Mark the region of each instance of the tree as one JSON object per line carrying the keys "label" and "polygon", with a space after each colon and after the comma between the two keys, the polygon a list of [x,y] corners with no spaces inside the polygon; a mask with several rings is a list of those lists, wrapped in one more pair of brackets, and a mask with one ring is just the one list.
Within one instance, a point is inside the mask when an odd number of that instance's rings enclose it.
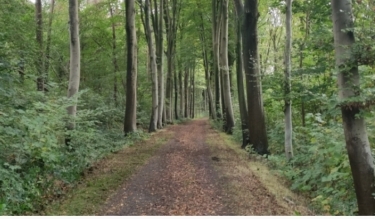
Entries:
{"label": "tree", "polygon": [[[167,123],[171,123],[173,119],[172,104],[173,83],[172,75],[174,70],[175,99],[175,115],[178,119],[177,100],[178,102],[177,87],[178,83],[177,82],[177,71],[173,68],[175,65],[176,42],[177,40],[177,26],[179,19],[181,7],[177,0],[173,0],[169,2],[168,0],[164,0],[164,16],[166,33],[167,43],[167,49],[166,53],[167,59],[167,70],[166,93],[166,119]],[[168,9],[171,8],[171,10]]]}
{"label": "tree", "polygon": [[[79,21],[78,10],[79,6],[78,4],[78,0],[69,0],[69,19],[70,41],[70,72],[68,90],[68,98],[72,98],[77,94],[79,90],[80,80],[80,49],[79,26]],[[77,110],[77,105],[75,104],[68,107],[67,110],[69,116],[75,117]],[[67,126],[68,130],[73,130],[75,127],[75,121],[69,122]],[[69,143],[69,138],[68,141]]]}
{"label": "tree", "polygon": [[339,98],[342,102],[341,107],[342,118],[346,143],[346,147],[348,154],[356,193],[359,212],[360,215],[375,215],[375,200],[374,196],[375,190],[375,173],[374,160],[372,156],[369,142],[366,130],[365,120],[360,114],[362,110],[360,106],[347,100],[359,97],[359,81],[358,64],[351,51],[354,43],[352,4],[350,0],[331,0],[333,20],[334,32],[335,52],[336,66],[338,70],[338,76]]}
{"label": "tree", "polygon": [[259,63],[257,27],[257,23],[259,15],[258,10],[258,0],[246,0],[244,7],[244,17],[242,30],[243,32],[242,38],[243,42],[243,55],[244,67],[246,75],[247,93],[248,117],[249,141],[255,151],[260,154],[268,154],[268,143],[265,120],[263,105],[261,82],[260,78]]}
{"label": "tree", "polygon": [[115,10],[112,6],[110,2],[109,4],[109,9],[111,18],[112,34],[112,61],[114,68],[114,75],[113,98],[116,108],[118,105],[118,101],[117,94],[118,90],[117,83],[117,74],[119,71],[119,69],[117,57],[117,53],[116,49],[117,47],[116,40],[117,42],[116,31],[116,24],[114,20],[114,10]]}
{"label": "tree", "polygon": [[243,4],[241,0],[234,0],[236,11],[237,34],[236,43],[236,68],[237,84],[238,98],[240,114],[242,134],[242,143],[241,148],[245,148],[248,143],[248,130],[247,121],[248,123],[247,114],[247,110],[245,94],[243,71],[243,66],[242,43],[242,33],[243,11]]}
{"label": "tree", "polygon": [[163,118],[165,97],[164,84],[163,61],[163,10],[163,4],[164,0],[159,0],[159,8],[157,2],[158,0],[154,0],[154,4],[153,13],[151,13],[154,33],[155,38],[156,56],[157,71],[158,83],[158,113],[157,128],[162,128],[163,124]]}
{"label": "tree", "polygon": [[220,10],[222,18],[221,24],[220,47],[220,71],[222,75],[223,82],[222,84],[224,104],[223,105],[223,109],[225,106],[225,122],[224,127],[226,132],[231,134],[235,123],[234,122],[233,108],[232,103],[230,89],[230,80],[228,60],[228,0],[223,0],[221,6],[221,10]]}
{"label": "tree", "polygon": [[39,53],[37,59],[37,65],[36,63],[38,73],[37,82],[37,90],[40,91],[44,91],[44,63],[43,56],[44,58],[43,47],[43,29],[42,8],[42,4],[41,0],[36,0],[35,4],[36,18],[36,39],[38,46],[38,51]]}
{"label": "tree", "polygon": [[292,106],[291,108],[292,103],[290,95],[291,91],[291,67],[292,33],[292,0],[286,0],[286,36],[285,59],[285,76],[284,89],[285,95],[284,99],[285,103],[284,107],[285,121],[285,152],[287,160],[289,160],[293,157],[292,136]]}
{"label": "tree", "polygon": [[[205,73],[206,90],[207,90],[209,114],[212,119],[216,120],[216,116],[214,104],[213,100],[213,96],[211,88],[211,80],[210,71],[209,67],[210,67],[208,55],[209,51],[207,47],[208,43],[205,34],[205,29],[203,15],[202,11],[199,12],[199,13],[201,29],[200,34],[200,38],[202,46],[202,53],[203,59],[202,57]],[[197,4],[198,7],[200,7],[200,4]]]}
{"label": "tree", "polygon": [[[158,82],[156,60],[156,55],[154,45],[153,34],[153,30],[150,23],[150,0],[145,0],[143,7],[144,15],[144,25],[145,33],[147,41],[148,49],[148,55],[150,62],[150,68],[152,80],[152,106],[150,123],[149,128],[149,132],[154,132],[157,130],[158,114],[158,109],[159,105],[158,100]],[[142,1],[139,1],[141,5],[142,5]]]}
{"label": "tree", "polygon": [[134,0],[125,1],[126,13],[126,28],[127,50],[127,74],[126,106],[125,111],[124,130],[125,134],[136,131],[136,120],[137,98],[137,42],[135,22],[135,14],[136,16],[135,8],[135,4]]}
{"label": "tree", "polygon": [[46,47],[46,54],[45,71],[45,76],[46,82],[48,81],[48,77],[50,62],[51,57],[50,56],[51,39],[52,25],[54,13],[55,4],[55,0],[51,0],[50,5],[49,17],[48,22],[48,27]]}
{"label": "tree", "polygon": [[212,55],[213,72],[215,79],[215,111],[217,115],[216,116],[217,119],[221,119],[221,90],[219,64],[219,45],[220,23],[220,17],[218,14],[221,2],[222,1],[212,0],[212,42],[213,46]]}

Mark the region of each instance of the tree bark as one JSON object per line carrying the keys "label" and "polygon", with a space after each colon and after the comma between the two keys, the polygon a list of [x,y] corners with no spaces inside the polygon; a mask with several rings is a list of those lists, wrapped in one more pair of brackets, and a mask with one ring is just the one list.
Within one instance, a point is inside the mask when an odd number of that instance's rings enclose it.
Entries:
{"label": "tree bark", "polygon": [[221,11],[223,17],[222,21],[221,34],[221,47],[220,51],[221,57],[221,69],[223,80],[223,92],[225,111],[225,130],[228,134],[232,134],[233,128],[235,124],[234,120],[233,107],[231,98],[231,94],[230,77],[228,59],[228,0],[223,0]]}
{"label": "tree bark", "polygon": [[250,143],[255,151],[260,154],[269,154],[268,149],[268,143],[262,97],[262,91],[259,67],[259,63],[257,27],[257,22],[259,14],[258,11],[258,0],[246,0],[244,8],[244,18],[242,32],[243,30],[243,59],[246,76],[247,92],[248,116],[249,139]]}
{"label": "tree bark", "polygon": [[[174,102],[175,105],[174,108],[175,119],[177,120],[179,119],[178,102],[178,85],[177,72],[176,65],[174,65],[174,94],[175,101]],[[182,101],[181,99],[180,102]]]}
{"label": "tree bark", "polygon": [[182,77],[183,73],[180,65],[179,72],[179,85],[180,101],[180,114],[182,118],[185,118],[184,113],[185,106],[184,105],[185,101],[184,96],[183,79]]}
{"label": "tree bark", "polygon": [[213,101],[213,95],[211,89],[211,85],[209,65],[207,46],[207,41],[205,35],[205,30],[203,16],[202,12],[200,12],[201,24],[201,28],[200,39],[202,43],[202,48],[203,62],[205,73],[205,81],[208,99],[209,113],[210,118],[214,119],[215,121],[216,117],[216,113],[214,111],[215,109]]}
{"label": "tree bark", "polygon": [[[67,96],[69,98],[76,98],[75,94],[77,94],[79,90],[80,80],[80,49],[79,26],[79,21],[78,10],[79,6],[78,4],[78,0],[69,0],[69,12],[70,48],[70,73],[68,89]],[[77,107],[76,102],[75,104],[67,108],[68,115],[72,117],[76,117]],[[67,130],[71,130],[75,129],[75,124],[74,120],[70,120],[67,124]],[[66,139],[66,143],[69,143],[70,139]]]}
{"label": "tree bark", "polygon": [[293,157],[292,136],[292,101],[290,96],[291,90],[291,63],[292,41],[292,27],[291,23],[292,19],[292,0],[286,0],[286,39],[285,58],[285,62],[284,60],[285,65],[284,94],[284,98],[285,106],[284,104],[285,124],[285,151],[286,157],[288,161]]}
{"label": "tree bark", "polygon": [[[375,173],[374,160],[372,156],[364,118],[360,116],[361,109],[355,104],[347,103],[341,106],[342,117],[347,151],[354,181],[354,185],[356,193],[359,212],[359,215],[375,215],[375,201],[374,197],[375,189]],[[351,51],[354,41],[352,5],[350,0],[331,0],[333,19],[336,64],[338,71],[338,76],[339,98],[342,101],[359,96],[359,81],[360,77],[358,71],[358,64]]]}
{"label": "tree bark", "polygon": [[194,118],[195,116],[195,110],[194,112],[195,106],[195,67],[191,75],[191,93],[190,110],[190,114],[191,116],[189,117]]}
{"label": "tree bark", "polygon": [[51,0],[50,7],[49,18],[48,25],[48,29],[46,46],[46,50],[45,73],[45,78],[46,82],[45,82],[46,84],[48,80],[50,61],[51,57],[50,56],[51,35],[52,30],[52,26],[53,18],[54,14],[55,0]]}
{"label": "tree bark", "polygon": [[[302,70],[303,66],[303,51],[308,38],[310,25],[309,26],[310,20],[310,15],[309,11],[306,12],[305,23],[306,23],[305,28],[305,33],[304,40],[301,44],[300,46],[299,69]],[[304,96],[302,96],[301,99],[301,116],[302,126],[305,127],[305,103]],[[302,90],[304,90],[303,85],[303,74],[301,74],[300,78],[302,85],[301,91]],[[301,19],[301,24],[302,22],[302,17]]]}
{"label": "tree bark", "polygon": [[[144,6],[145,22],[145,32],[149,51],[148,55],[150,62],[150,66],[152,81],[152,103],[151,116],[149,128],[149,132],[154,132],[157,130],[158,114],[159,103],[158,102],[158,79],[157,70],[156,59],[156,55],[154,47],[154,42],[153,31],[150,22],[150,0],[145,0]],[[142,1],[139,2],[142,4]]]}
{"label": "tree bark", "polygon": [[163,126],[163,119],[165,96],[164,82],[163,65],[163,10],[163,4],[164,0],[159,0],[159,6],[157,3],[158,0],[154,0],[154,13],[152,13],[154,18],[153,21],[155,34],[156,54],[157,73],[158,79],[158,113],[157,128],[161,129]]}
{"label": "tree bark", "polygon": [[44,91],[44,73],[45,75],[44,68],[44,64],[43,43],[43,29],[42,8],[42,4],[41,0],[36,0],[35,4],[36,28],[36,39],[38,46],[38,50],[37,65],[36,63],[38,73],[37,80],[37,90],[40,91]]}
{"label": "tree bark", "polygon": [[222,118],[221,111],[222,107],[221,106],[221,88],[220,79],[219,58],[219,44],[220,22],[220,16],[218,16],[218,8],[220,8],[221,1],[216,0],[212,0],[212,15],[213,13],[212,22],[212,32],[213,54],[213,73],[215,77],[215,108],[216,116],[217,120]]}
{"label": "tree bark", "polygon": [[[112,21],[112,25],[111,23],[112,29],[112,60],[114,68],[114,76],[113,93],[113,97],[115,105],[115,107],[118,107],[118,100],[117,95],[118,91],[117,78],[117,73],[119,72],[119,68],[117,58],[117,54],[116,35],[116,31],[114,19],[114,15],[112,6],[109,3],[109,8],[110,14]],[[134,6],[134,3],[133,4]]]}
{"label": "tree bark", "polygon": [[135,9],[135,4],[134,0],[125,0],[126,16],[126,30],[127,52],[127,77],[126,84],[127,82],[126,89],[126,103],[124,125],[124,131],[125,135],[131,132],[135,132],[137,128],[136,125],[136,117],[137,95],[137,40],[135,22],[135,18],[136,14]]}
{"label": "tree bark", "polygon": [[184,84],[184,94],[185,102],[184,106],[185,106],[184,112],[184,116],[185,118],[189,118],[189,96],[190,98],[189,91],[189,74],[190,70],[187,66],[185,69]]}
{"label": "tree bark", "polygon": [[[173,83],[172,84],[173,78],[173,68],[175,60],[176,41],[177,31],[177,24],[179,17],[180,7],[178,7],[177,0],[171,0],[171,6],[169,5],[167,0],[164,0],[164,16],[166,32],[167,44],[167,50],[166,54],[167,58],[167,71],[166,94],[166,119],[169,124],[173,121],[172,111]],[[169,13],[171,10],[171,14]]]}
{"label": "tree bark", "polygon": [[241,148],[245,148],[248,144],[249,134],[247,124],[248,119],[247,118],[247,110],[245,94],[245,89],[243,81],[244,81],[243,71],[243,67],[242,44],[242,31],[243,13],[243,6],[242,1],[238,0],[234,0],[236,10],[237,20],[237,28],[236,51],[236,66],[237,86],[238,96],[240,116],[241,121],[242,137],[242,143]]}

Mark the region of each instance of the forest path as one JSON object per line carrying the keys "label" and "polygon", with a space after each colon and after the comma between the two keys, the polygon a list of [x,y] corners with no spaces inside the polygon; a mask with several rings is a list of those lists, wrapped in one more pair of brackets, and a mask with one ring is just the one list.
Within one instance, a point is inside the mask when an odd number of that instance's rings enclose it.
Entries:
{"label": "forest path", "polygon": [[[255,174],[249,164],[249,160],[244,151],[240,151],[242,155],[227,146],[221,134],[211,128],[208,120],[194,120],[182,125],[175,125],[167,127],[164,131],[172,133],[168,141],[160,147],[157,153],[114,193],[107,199],[98,215],[276,215],[311,214],[307,208],[300,204],[297,197],[275,178],[268,178],[267,169],[261,165],[253,165],[256,171],[261,171],[263,175]],[[277,181],[268,185],[270,180]]]}

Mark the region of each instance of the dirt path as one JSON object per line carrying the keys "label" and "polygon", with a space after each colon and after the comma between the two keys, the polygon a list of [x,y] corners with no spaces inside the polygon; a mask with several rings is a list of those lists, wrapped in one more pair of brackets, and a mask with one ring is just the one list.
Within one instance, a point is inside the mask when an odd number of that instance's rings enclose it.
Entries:
{"label": "dirt path", "polygon": [[[99,215],[235,215],[239,214],[244,215],[289,215],[288,206],[280,205],[275,195],[268,191],[257,176],[248,171],[252,179],[239,185],[239,190],[230,191],[237,186],[231,182],[239,177],[230,175],[232,170],[227,168],[234,168],[237,158],[234,152],[227,152],[222,155],[219,147],[212,149],[211,144],[219,145],[223,142],[216,142],[207,143],[207,138],[217,133],[210,128],[207,120],[195,120],[183,125],[168,126],[167,130],[174,133],[165,145],[160,148],[157,154],[153,157],[116,192],[108,198]],[[251,200],[238,200],[239,195],[235,192],[241,192],[241,188],[249,192]],[[231,165],[225,165],[225,159],[232,159]],[[239,162],[239,166],[243,169],[246,162]],[[247,178],[246,172],[240,175]],[[256,184],[249,187],[249,183]]]}

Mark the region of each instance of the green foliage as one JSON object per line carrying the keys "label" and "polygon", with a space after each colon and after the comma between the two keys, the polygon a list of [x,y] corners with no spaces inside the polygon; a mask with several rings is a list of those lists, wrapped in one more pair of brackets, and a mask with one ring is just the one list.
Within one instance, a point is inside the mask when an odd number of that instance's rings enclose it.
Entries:
{"label": "green foliage", "polygon": [[211,120],[210,122],[212,127],[217,130],[222,131],[223,131],[223,121],[222,119],[218,119],[216,120]]}
{"label": "green foliage", "polygon": [[317,114],[308,114],[306,120],[307,124],[306,127],[295,127],[294,132],[294,157],[288,164],[282,152],[282,146],[279,142],[283,142],[282,138],[281,123],[277,131],[271,130],[270,137],[273,148],[277,151],[276,155],[269,156],[270,165],[278,169],[281,174],[291,181],[291,188],[294,190],[305,192],[312,198],[312,202],[316,207],[335,215],[352,215],[356,210],[356,202],[350,168],[345,147],[345,143],[342,134],[342,126],[337,123],[326,125],[321,115]]}
{"label": "green foliage", "polygon": [[[65,121],[67,121],[66,108],[71,102],[65,98],[43,97],[37,92],[30,92],[26,95],[21,92],[14,91],[12,104],[18,106],[4,105],[0,106],[0,142],[0,148],[2,152],[0,156],[0,194],[1,214],[22,214],[39,210],[49,201],[62,193],[63,186],[58,187],[55,183],[70,184],[80,178],[83,170],[89,167],[91,163],[104,155],[122,148],[136,140],[144,138],[145,134],[141,132],[132,134],[125,139],[119,128],[113,125],[119,123],[119,112],[97,102],[102,107],[90,108],[90,102],[81,101],[79,112],[76,119],[76,129],[69,132],[65,130]],[[65,145],[64,140],[68,133],[71,137],[70,150]],[[86,96],[87,101],[94,97],[98,98],[94,93],[87,92],[80,96]],[[6,96],[2,93],[1,98],[6,100]],[[22,98],[28,98],[27,102]],[[37,100],[43,98],[43,102]]]}

